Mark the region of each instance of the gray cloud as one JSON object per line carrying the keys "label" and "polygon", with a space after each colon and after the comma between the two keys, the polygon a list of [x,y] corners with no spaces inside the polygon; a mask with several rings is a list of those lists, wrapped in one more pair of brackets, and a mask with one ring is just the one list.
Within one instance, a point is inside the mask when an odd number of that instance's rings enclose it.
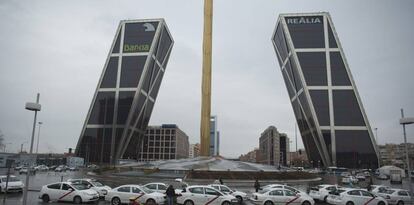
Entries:
{"label": "gray cloud", "polygon": [[[2,51],[0,57],[0,129],[6,136],[6,142],[13,143],[6,148],[11,151],[19,149],[22,142],[30,140],[33,113],[24,110],[24,102],[34,100],[36,92],[40,92],[43,109],[38,118],[45,123],[42,127],[40,152],[61,152],[76,145],[87,111],[116,29],[120,20],[142,18],[165,18],[175,40],[175,44],[154,110],[150,124],[176,123],[189,135],[192,142],[198,141],[200,118],[201,62],[203,18],[203,2],[190,0],[174,1],[44,1],[0,1],[0,47]],[[212,113],[218,115],[219,127],[222,135],[221,151],[224,156],[235,157],[257,146],[260,134],[268,125],[274,125],[281,131],[293,137],[294,133],[294,116],[270,39],[279,13],[298,12],[330,11],[372,127],[378,127],[380,142],[402,142],[402,132],[398,122],[400,107],[406,108],[406,116],[414,116],[413,71],[413,53],[412,49],[414,32],[412,25],[414,3],[410,1],[325,1],[269,1],[226,0],[214,2],[213,86]],[[414,130],[411,125],[407,131],[411,142]]]}

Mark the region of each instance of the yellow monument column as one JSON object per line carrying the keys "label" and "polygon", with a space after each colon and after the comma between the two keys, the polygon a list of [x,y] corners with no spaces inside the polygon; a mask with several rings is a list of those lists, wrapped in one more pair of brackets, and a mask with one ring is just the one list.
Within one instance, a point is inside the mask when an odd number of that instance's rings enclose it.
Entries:
{"label": "yellow monument column", "polygon": [[210,126],[211,104],[211,81],[212,49],[212,24],[213,0],[204,0],[204,22],[203,45],[203,58],[202,81],[202,101],[201,116],[200,139],[200,156],[209,156],[210,134]]}

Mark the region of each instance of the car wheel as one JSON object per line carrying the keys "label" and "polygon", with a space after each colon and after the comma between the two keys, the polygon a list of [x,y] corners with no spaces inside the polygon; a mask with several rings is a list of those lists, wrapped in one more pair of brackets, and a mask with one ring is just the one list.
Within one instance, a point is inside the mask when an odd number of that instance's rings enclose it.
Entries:
{"label": "car wheel", "polygon": [[325,196],[323,200],[323,202],[327,203],[325,202],[327,202],[327,197],[329,196]]}
{"label": "car wheel", "polygon": [[82,202],[82,200],[80,196],[75,196],[73,200],[74,204],[81,204]]}
{"label": "car wheel", "polygon": [[236,196],[237,199],[240,205],[241,203],[242,205],[243,199],[241,196]]}
{"label": "car wheel", "polygon": [[404,205],[404,202],[402,201],[398,201],[397,205]]}
{"label": "car wheel", "polygon": [[354,203],[350,201],[345,204],[347,205],[354,205]]}
{"label": "car wheel", "polygon": [[155,200],[153,199],[148,199],[145,204],[146,205],[156,205]]}
{"label": "car wheel", "polygon": [[385,202],[381,201],[377,204],[380,205],[385,205]]}
{"label": "car wheel", "polygon": [[113,199],[112,197],[111,204],[112,205],[120,205],[121,203],[120,199],[118,197],[114,197]]}
{"label": "car wheel", "polygon": [[184,202],[184,205],[194,205],[194,202],[190,200],[188,200]]}
{"label": "car wheel", "polygon": [[46,194],[45,193],[42,197],[42,201],[46,203],[48,203],[50,200],[49,196]]}
{"label": "car wheel", "polygon": [[224,205],[231,205],[230,202],[226,201],[225,201],[221,204]]}
{"label": "car wheel", "polygon": [[267,201],[263,204],[266,205],[274,205],[272,201]]}

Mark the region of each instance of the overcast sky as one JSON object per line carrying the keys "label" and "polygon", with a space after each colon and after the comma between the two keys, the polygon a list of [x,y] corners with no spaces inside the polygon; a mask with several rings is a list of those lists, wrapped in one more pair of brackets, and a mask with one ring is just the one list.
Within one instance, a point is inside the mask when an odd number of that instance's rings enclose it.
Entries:
{"label": "overcast sky", "polygon": [[[42,110],[38,119],[44,123],[41,130],[40,152],[62,152],[71,147],[75,147],[120,19],[165,18],[175,42],[170,59],[152,115],[150,125],[174,123],[190,136],[190,143],[199,142],[203,13],[203,0],[93,1],[20,1],[1,0],[0,5],[0,129],[5,136],[7,151],[18,151],[22,142],[28,150],[34,114],[24,109],[25,102],[34,100],[37,92],[41,93]],[[270,39],[279,13],[328,11],[331,15],[372,127],[378,127],[379,143],[398,143],[402,141],[402,128],[398,123],[401,108],[405,109],[406,116],[414,116],[414,52],[412,48],[414,44],[414,1],[356,0],[349,1],[235,0],[215,0],[214,5],[213,40],[213,69],[212,114],[217,115],[221,137],[221,154],[228,157],[235,157],[257,147],[260,133],[270,125],[276,126],[280,132],[285,132],[294,140],[295,120],[274,50]],[[407,129],[409,142],[414,142],[414,124]],[[303,146],[299,136],[299,147]]]}

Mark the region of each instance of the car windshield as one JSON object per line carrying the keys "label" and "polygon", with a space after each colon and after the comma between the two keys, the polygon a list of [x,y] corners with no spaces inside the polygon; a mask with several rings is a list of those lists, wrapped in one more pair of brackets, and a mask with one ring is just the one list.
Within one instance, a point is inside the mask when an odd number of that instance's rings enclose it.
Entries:
{"label": "car windshield", "polygon": [[97,187],[101,187],[105,185],[97,181],[91,181],[90,183],[95,186]]}
{"label": "car windshield", "polygon": [[89,187],[83,184],[72,184],[73,187],[78,190],[85,190],[89,189]]}
{"label": "car windshield", "polygon": [[[9,177],[9,180],[8,181],[11,182],[16,182],[21,181],[16,177]],[[7,181],[7,177],[3,177],[1,180],[4,182],[6,182]]]}
{"label": "car windshield", "polygon": [[146,193],[152,193],[154,192],[146,187],[142,186],[143,187],[139,187]]}

